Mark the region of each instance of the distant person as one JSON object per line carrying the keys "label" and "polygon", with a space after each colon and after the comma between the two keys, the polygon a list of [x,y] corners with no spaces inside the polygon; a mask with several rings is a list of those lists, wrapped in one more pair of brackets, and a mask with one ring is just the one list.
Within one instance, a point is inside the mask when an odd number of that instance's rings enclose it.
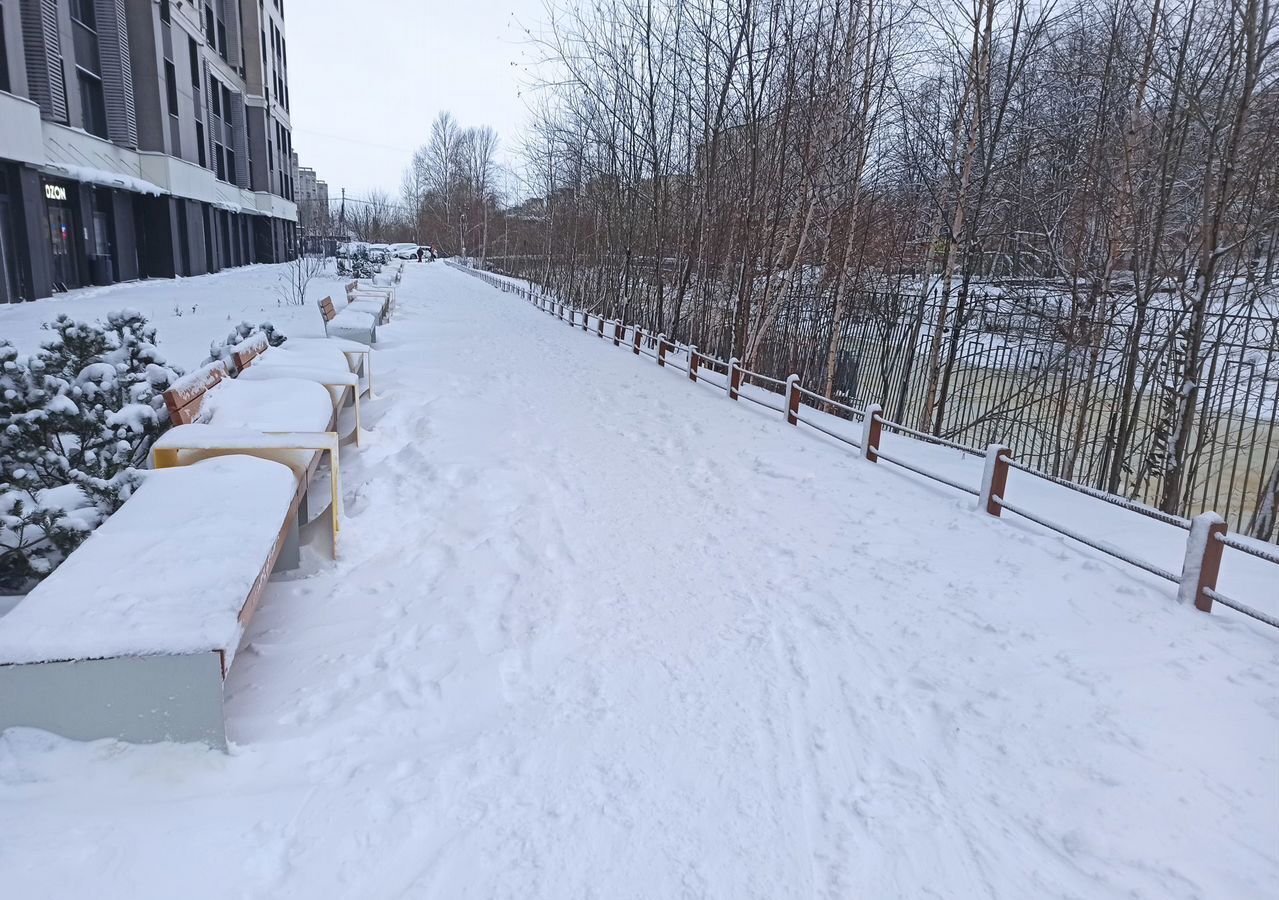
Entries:
{"label": "distant person", "polygon": [[420,265],[423,261],[424,251],[420,246],[417,251],[417,259]]}

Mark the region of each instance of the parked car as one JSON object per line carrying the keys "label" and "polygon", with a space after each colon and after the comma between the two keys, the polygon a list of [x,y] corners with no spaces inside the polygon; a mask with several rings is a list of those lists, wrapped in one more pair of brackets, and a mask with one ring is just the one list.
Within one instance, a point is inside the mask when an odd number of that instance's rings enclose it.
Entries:
{"label": "parked car", "polygon": [[405,260],[416,259],[419,247],[416,243],[397,243],[389,245],[389,252],[392,257]]}

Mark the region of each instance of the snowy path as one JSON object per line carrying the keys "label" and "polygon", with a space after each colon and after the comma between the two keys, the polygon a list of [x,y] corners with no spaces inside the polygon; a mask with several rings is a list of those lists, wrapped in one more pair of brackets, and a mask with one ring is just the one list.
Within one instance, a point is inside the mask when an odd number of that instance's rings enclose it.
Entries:
{"label": "snowy path", "polygon": [[348,518],[340,563],[311,556],[306,577],[273,585],[227,684],[231,756],[189,748],[66,744],[29,731],[0,737],[0,881],[16,896],[356,898],[1265,897],[1279,878],[1279,646],[1275,635],[1175,606],[1163,589],[1061,544],[973,513],[970,502],[792,434],[777,418],[699,388],[441,265],[411,270],[378,361],[382,400],[369,408],[369,445],[344,464]]}

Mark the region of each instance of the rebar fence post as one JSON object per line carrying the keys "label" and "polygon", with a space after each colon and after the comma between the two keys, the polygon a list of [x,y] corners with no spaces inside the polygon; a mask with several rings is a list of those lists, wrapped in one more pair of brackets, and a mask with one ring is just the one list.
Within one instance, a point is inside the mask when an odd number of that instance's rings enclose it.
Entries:
{"label": "rebar fence post", "polygon": [[736,357],[732,357],[728,362],[728,375],[727,390],[729,398],[733,400],[737,400],[739,395],[742,377],[742,371],[739,366],[739,362]]}
{"label": "rebar fence post", "polygon": [[657,347],[657,364],[661,367],[665,367],[666,363],[665,361],[666,347],[666,338],[664,334],[659,334],[657,337],[658,346]]}
{"label": "rebar fence post", "polygon": [[1227,524],[1217,513],[1207,512],[1192,518],[1178,594],[1179,600],[1184,603],[1193,602],[1196,608],[1206,613],[1211,612],[1213,600],[1208,591],[1215,591],[1225,544],[1219,539],[1227,533]]}
{"label": "rebar fence post", "polygon": [[995,517],[1000,517],[1002,510],[1001,502],[1006,491],[1011,451],[1006,445],[992,444],[987,447],[981,491],[978,502],[978,508]]}
{"label": "rebar fence post", "polygon": [[789,424],[797,426],[799,420],[798,416],[800,399],[798,388],[800,380],[798,374],[792,374],[786,378],[786,419]]}
{"label": "rebar fence post", "polygon": [[689,358],[687,371],[689,379],[695,383],[698,379],[698,372],[700,361],[696,345],[689,344]]}
{"label": "rebar fence post", "polygon": [[877,458],[882,429],[882,421],[880,417],[883,411],[880,404],[867,404],[864,415],[862,445],[863,457],[872,462],[877,462]]}

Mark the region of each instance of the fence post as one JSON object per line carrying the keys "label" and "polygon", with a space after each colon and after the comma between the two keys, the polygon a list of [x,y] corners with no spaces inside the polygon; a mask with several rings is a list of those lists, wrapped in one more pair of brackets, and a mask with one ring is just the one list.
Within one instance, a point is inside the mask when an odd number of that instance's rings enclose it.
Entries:
{"label": "fence post", "polygon": [[800,379],[797,374],[792,374],[786,378],[786,396],[787,410],[786,417],[789,424],[798,426],[798,414],[800,399],[800,395],[798,389]]}
{"label": "fence post", "polygon": [[658,346],[657,347],[657,364],[661,367],[665,367],[666,342],[666,338],[664,334],[659,334],[657,337]]}
{"label": "fence post", "polygon": [[588,333],[589,329],[589,323],[590,315],[589,311],[584,309],[582,312],[583,319],[582,323],[583,331]]}
{"label": "fence post", "polygon": [[696,345],[689,344],[688,378],[695,383],[698,379],[698,372],[700,361]]}
{"label": "fence post", "polygon": [[987,447],[981,491],[977,507],[993,517],[1001,517],[1002,507],[1000,502],[1005,495],[1011,455],[1011,451],[1006,445],[992,444]]}
{"label": "fence post", "polygon": [[727,391],[730,399],[737,400],[740,389],[742,376],[742,372],[739,366],[739,362],[736,357],[732,357],[728,362],[728,380]]}
{"label": "fence post", "polygon": [[1211,612],[1213,600],[1205,591],[1215,590],[1222,560],[1224,545],[1219,538],[1227,532],[1226,522],[1214,512],[1207,512],[1192,518],[1178,595],[1181,602],[1193,602],[1196,608],[1204,612]]}
{"label": "fence post", "polygon": [[635,327],[633,335],[633,351],[635,355],[640,355],[641,351],[641,330],[637,327]]}
{"label": "fence post", "polygon": [[605,320],[601,315],[598,320],[598,336],[602,339],[604,336],[604,328]]}
{"label": "fence post", "polygon": [[614,321],[613,336],[613,342],[615,346],[620,346],[620,337],[624,330],[623,324],[619,321]]}
{"label": "fence post", "polygon": [[883,411],[882,407],[878,404],[868,404],[864,412],[862,445],[863,457],[872,462],[877,462],[877,457],[881,435],[882,425],[879,418]]}

